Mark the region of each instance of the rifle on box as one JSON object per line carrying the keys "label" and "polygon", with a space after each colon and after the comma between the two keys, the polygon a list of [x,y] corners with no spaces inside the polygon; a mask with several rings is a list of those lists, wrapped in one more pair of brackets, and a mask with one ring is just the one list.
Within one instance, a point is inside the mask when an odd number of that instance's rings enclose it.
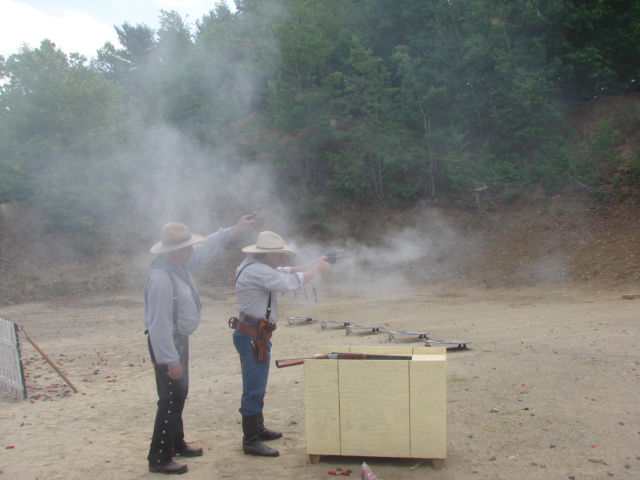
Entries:
{"label": "rifle on box", "polygon": [[292,359],[276,360],[275,363],[278,368],[282,368],[292,366],[303,364],[305,360],[314,359],[350,359],[373,360],[412,360],[412,355],[393,355],[377,354],[355,353],[351,353],[331,352],[333,353],[321,354],[312,357]]}

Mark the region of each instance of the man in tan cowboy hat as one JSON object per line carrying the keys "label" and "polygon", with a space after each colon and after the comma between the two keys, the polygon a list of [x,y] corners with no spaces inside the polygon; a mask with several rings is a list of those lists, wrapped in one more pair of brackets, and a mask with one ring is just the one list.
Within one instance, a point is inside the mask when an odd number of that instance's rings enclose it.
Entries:
{"label": "man in tan cowboy hat", "polygon": [[154,366],[157,389],[159,398],[153,434],[148,457],[149,471],[170,474],[180,474],[188,471],[188,466],[174,462],[171,458],[175,455],[187,457],[199,456],[204,453],[202,448],[189,447],[184,439],[182,413],[189,387],[188,373],[189,347],[188,337],[198,328],[201,317],[201,304],[191,272],[206,264],[214,256],[222,251],[232,236],[253,222],[250,215],[245,215],[232,227],[220,230],[206,237],[191,233],[184,224],[175,222],[165,224],[161,231],[161,241],[152,246],[151,252],[159,255],[153,261],[144,288],[144,322],[148,335],[148,346]]}
{"label": "man in tan cowboy hat", "polygon": [[264,428],[263,406],[269,370],[271,342],[271,332],[275,330],[278,314],[277,296],[272,293],[297,290],[310,281],[318,274],[326,274],[330,268],[323,255],[307,265],[295,267],[281,267],[284,257],[297,255],[290,247],[284,244],[283,239],[273,232],[264,231],[259,234],[257,243],[241,250],[248,255],[236,271],[236,289],[238,310],[240,314],[233,335],[234,345],[240,356],[243,384],[240,412],[242,416],[243,440],[243,450],[245,454],[274,457],[279,455],[278,451],[267,446],[261,441],[282,438],[282,433]]}

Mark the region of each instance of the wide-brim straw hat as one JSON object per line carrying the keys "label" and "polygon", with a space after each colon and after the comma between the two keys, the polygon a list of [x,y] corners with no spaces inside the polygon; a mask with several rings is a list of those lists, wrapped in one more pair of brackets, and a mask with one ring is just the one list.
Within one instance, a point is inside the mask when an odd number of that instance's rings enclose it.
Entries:
{"label": "wide-brim straw hat", "polygon": [[247,253],[281,253],[294,256],[297,255],[295,251],[283,242],[283,239],[276,233],[268,231],[264,231],[259,234],[257,243],[246,247],[242,249],[242,252]]}
{"label": "wide-brim straw hat", "polygon": [[164,225],[161,230],[161,236],[162,240],[153,245],[150,251],[156,254],[165,253],[183,248],[192,245],[203,242],[205,239],[202,235],[196,234],[192,234],[184,224],[176,222],[171,222]]}

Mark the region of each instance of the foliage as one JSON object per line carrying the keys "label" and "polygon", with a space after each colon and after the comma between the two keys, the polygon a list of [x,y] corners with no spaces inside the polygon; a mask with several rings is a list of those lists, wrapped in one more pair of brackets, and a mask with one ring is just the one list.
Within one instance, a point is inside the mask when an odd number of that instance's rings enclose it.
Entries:
{"label": "foliage", "polygon": [[[287,186],[297,218],[325,231],[327,202],[357,202],[409,206],[421,199],[444,199],[464,205],[473,201],[475,189],[487,187],[495,201],[508,201],[535,187],[554,193],[577,180],[594,190],[638,183],[638,157],[625,162],[617,151],[618,122],[603,124],[594,138],[576,147],[561,112],[572,102],[637,90],[640,59],[640,2],[620,0],[475,1],[425,0],[237,0],[233,13],[222,1],[191,25],[175,11],[160,11],[160,29],[126,23],[115,27],[119,44],[105,43],[90,63],[77,54],[65,54],[47,39],[36,50],[25,47],[0,63],[0,202],[29,202],[46,214],[54,227],[91,231],[96,221],[118,215],[143,199],[179,189],[186,172],[196,168],[199,182],[225,186],[244,164],[258,163]],[[222,151],[234,160],[226,165],[209,153]],[[152,185],[158,175],[168,177],[160,187]]]}
{"label": "foliage", "polygon": [[640,114],[636,108],[618,111],[618,115],[609,120],[601,120],[595,135],[583,144],[579,152],[580,161],[575,163],[570,170],[571,174],[582,183],[590,187],[598,197],[607,199],[616,194],[623,194],[626,187],[635,190],[640,186],[640,156],[637,152],[629,160],[624,157],[617,147],[622,129],[628,129],[630,125],[638,126],[640,122]]}
{"label": "foliage", "polygon": [[570,87],[575,98],[584,99],[596,98],[637,88],[637,80],[638,74],[637,61],[640,54],[640,3],[636,0],[593,0],[582,2],[566,2],[565,28],[566,32],[565,61],[571,72],[569,79],[571,83]]}
{"label": "foliage", "polygon": [[6,80],[0,100],[0,130],[2,134],[0,176],[4,178],[0,201],[24,201],[35,205],[47,214],[55,225],[90,231],[95,219],[104,214],[114,198],[122,198],[126,184],[119,178],[110,185],[109,178],[125,176],[116,162],[110,163],[115,148],[119,147],[125,138],[126,121],[121,117],[122,97],[120,89],[98,73],[84,66],[85,59],[73,54],[68,57],[52,43],[45,40],[37,50],[24,47],[20,54],[11,55],[6,63]]}

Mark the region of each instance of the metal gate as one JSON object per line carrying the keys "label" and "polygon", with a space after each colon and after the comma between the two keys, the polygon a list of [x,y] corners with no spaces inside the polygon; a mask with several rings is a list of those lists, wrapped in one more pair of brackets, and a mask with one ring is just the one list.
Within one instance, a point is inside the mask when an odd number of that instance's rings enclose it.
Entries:
{"label": "metal gate", "polygon": [[21,361],[21,351],[17,325],[0,317],[0,384],[3,389],[8,389],[10,393],[25,399],[27,398],[27,393],[25,385],[24,374]]}

